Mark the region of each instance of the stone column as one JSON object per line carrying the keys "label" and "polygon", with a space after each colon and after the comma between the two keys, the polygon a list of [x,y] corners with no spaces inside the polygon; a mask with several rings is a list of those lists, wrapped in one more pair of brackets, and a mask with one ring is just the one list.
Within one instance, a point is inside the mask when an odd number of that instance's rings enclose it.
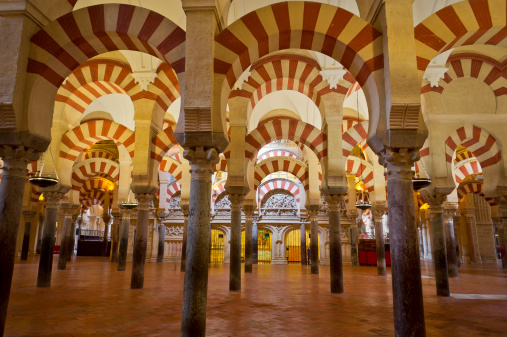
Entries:
{"label": "stone column", "polygon": [[453,218],[454,233],[455,241],[455,246],[457,265],[458,269],[461,268],[460,246],[459,240],[460,234],[459,236],[460,228],[460,224],[461,214],[460,216],[458,212]]}
{"label": "stone column", "polygon": [[25,220],[25,225],[23,238],[21,254],[21,260],[27,261],[28,256],[30,237],[31,227],[32,220],[36,213],[37,212],[31,211],[23,211],[23,215]]}
{"label": "stone column", "polygon": [[70,249],[71,245],[71,240],[73,240],[72,223],[74,210],[78,207],[78,205],[66,204],[62,204],[61,207],[63,210],[64,214],[63,233],[61,241],[61,245],[57,268],[59,270],[65,270],[68,257],[71,253]]}
{"label": "stone column", "polygon": [[214,148],[195,147],[197,148],[184,150],[184,157],[191,163],[191,175],[189,215],[188,220],[186,267],[184,282],[183,303],[181,331],[181,336],[204,336],[206,329],[206,316],[209,260],[209,251],[211,235],[210,226],[211,178],[213,173],[212,168],[218,161],[218,154]]}
{"label": "stone column", "polygon": [[60,200],[64,197],[64,193],[56,192],[44,192],[44,196],[46,199],[46,210],[41,247],[37,283],[37,287],[50,287],[51,283],[51,279],[53,259],[53,251],[55,242],[56,226],[58,208]]}
{"label": "stone column", "polygon": [[229,199],[231,202],[231,238],[230,243],[231,247],[230,260],[230,271],[229,290],[234,291],[241,291],[241,208],[245,195],[243,194],[229,194]]}
{"label": "stone column", "polygon": [[67,254],[67,261],[68,263],[71,259],[74,253],[75,245],[75,238],[76,228],[76,224],[79,214],[74,213],[73,218],[72,216],[71,231],[71,237],[68,248],[69,252]]}
{"label": "stone column", "polygon": [[112,239],[111,256],[111,262],[116,263],[118,262],[118,251],[119,247],[120,229],[122,221],[122,213],[118,212],[112,213],[113,217],[112,233],[111,237]]}
{"label": "stone column", "polygon": [[253,218],[252,220],[253,214],[253,207],[250,205],[244,205],[245,221],[245,262],[244,273],[252,273],[253,253],[253,232],[252,228]]}
{"label": "stone column", "polygon": [[0,155],[3,161],[2,172],[2,181],[0,185],[0,245],[2,248],[0,250],[0,336],[3,335],[4,331],[13,273],[14,265],[16,244],[23,200],[24,188],[21,187],[25,185],[28,162],[37,159],[34,153],[26,152],[24,148],[13,148],[6,146],[0,148]]}
{"label": "stone column", "polygon": [[186,255],[187,243],[188,223],[189,209],[188,205],[185,205],[181,206],[182,213],[184,214],[184,225],[183,238],[182,245],[181,264],[181,272],[185,272],[186,268]]}
{"label": "stone column", "polygon": [[[331,293],[343,293],[343,275],[342,260],[341,229],[339,205],[342,198],[342,195],[326,195],[326,200],[328,204],[329,228],[330,262],[331,286]],[[313,259],[312,261],[312,267],[313,265]]]}
{"label": "stone column", "polygon": [[109,222],[111,218],[111,217],[108,213],[109,209],[106,209],[105,207],[103,216],[104,228],[104,233],[102,249],[102,255],[103,257],[107,256],[108,237],[109,235]]}
{"label": "stone column", "polygon": [[423,258],[426,258],[426,256],[428,252],[428,247],[427,228],[425,222],[423,221],[420,228],[421,230],[421,235],[423,243]]}
{"label": "stone column", "polygon": [[124,209],[122,216],[119,247],[117,271],[124,271],[126,268],[127,255],[128,247],[128,242],[130,226],[130,217],[131,211]]}
{"label": "stone column", "polygon": [[133,250],[133,259],[131,281],[131,289],[142,289],[144,282],[144,267],[146,254],[149,219],[150,215],[150,203],[153,197],[153,193],[135,193],[136,199],[138,203],[137,210],[137,219]]}
{"label": "stone column", "polygon": [[429,203],[433,237],[432,247],[433,251],[433,258],[435,273],[437,296],[450,296],[447,265],[447,253],[445,243],[444,229],[443,212],[443,203],[447,200],[447,195],[430,195],[425,197],[425,200]]}
{"label": "stone column", "polygon": [[254,264],[258,264],[258,232],[257,217],[255,221],[253,221],[252,229],[253,247],[252,249],[253,259],[252,263]]}
{"label": "stone column", "polygon": [[164,259],[165,243],[165,234],[166,228],[163,222],[161,220],[161,223],[158,228],[158,235],[159,233],[158,240],[157,260],[157,263],[162,263]]}
{"label": "stone column", "polygon": [[310,225],[310,244],[311,274],[319,274],[318,251],[319,246],[318,245],[319,241],[318,240],[319,236],[318,229],[318,222],[317,218],[318,214],[318,206],[316,207],[308,206],[307,209],[308,209]]}
{"label": "stone column", "polygon": [[[507,247],[507,197],[504,196],[497,199],[499,206],[500,213],[501,219],[501,226],[499,223],[498,227],[499,241],[500,247],[505,246]],[[507,255],[502,253],[501,257],[503,270],[507,270]]]}
{"label": "stone column", "polygon": [[448,273],[448,277],[453,278],[458,277],[458,267],[456,249],[456,245],[454,233],[453,218],[455,213],[455,209],[444,209],[444,229],[446,249],[447,261]]}
{"label": "stone column", "polygon": [[36,248],[36,253],[39,254],[40,254],[41,248],[42,236],[43,230],[44,218],[42,214],[39,215],[38,226],[39,226],[38,231],[39,231],[38,234]]}
{"label": "stone column", "polygon": [[385,246],[383,228],[383,216],[385,213],[385,208],[376,206],[373,211],[374,215],[375,231],[376,246],[377,260],[377,271],[379,276],[386,276],[386,269],[385,250]]}
{"label": "stone column", "polygon": [[499,245],[501,250],[501,255],[502,269],[507,269],[507,255],[502,253],[502,247],[506,245],[506,243],[505,226],[504,228],[502,217],[495,217],[493,219],[497,226],[498,236]]}
{"label": "stone column", "polygon": [[305,223],[302,223],[300,227],[301,248],[301,265],[307,265],[308,258],[307,255],[307,250],[306,245],[307,247],[306,240],[306,228]]}
{"label": "stone column", "polygon": [[382,151],[379,162],[387,167],[388,209],[388,220],[390,227],[390,239],[392,258],[392,278],[395,336],[425,336],[425,325],[421,276],[420,261],[417,246],[417,230],[415,218],[415,208],[413,195],[412,174],[411,166],[419,157],[419,151],[405,148],[398,149],[394,148],[388,148]]}
{"label": "stone column", "polygon": [[349,228],[350,232],[351,258],[351,262],[352,266],[358,266],[360,265],[358,257],[358,225],[361,221],[362,220],[358,217],[355,218],[355,223],[352,223]]}

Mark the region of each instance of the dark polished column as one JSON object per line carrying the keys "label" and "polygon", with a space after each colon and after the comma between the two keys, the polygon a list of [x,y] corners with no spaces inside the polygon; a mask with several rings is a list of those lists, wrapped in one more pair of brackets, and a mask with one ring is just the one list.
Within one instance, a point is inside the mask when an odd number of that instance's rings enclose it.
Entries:
{"label": "dark polished column", "polygon": [[458,277],[458,267],[456,249],[456,244],[454,232],[454,228],[453,219],[457,209],[450,209],[444,208],[444,231],[446,250],[447,261],[448,273],[448,278],[453,278]]}
{"label": "dark polished column", "polygon": [[206,317],[209,261],[210,257],[210,241],[211,237],[210,224],[210,212],[212,167],[218,160],[218,154],[214,148],[195,147],[184,151],[184,157],[191,163],[191,174],[190,197],[186,254],[186,266],[184,284],[181,336],[185,337],[204,336],[206,329]]}
{"label": "dark polished column", "polygon": [[245,265],[244,269],[245,273],[252,273],[253,255],[253,207],[250,205],[244,205],[245,221]]}
{"label": "dark polished column", "polygon": [[165,249],[165,237],[166,227],[162,221],[158,228],[158,235],[159,233],[158,240],[157,260],[157,263],[162,263],[164,259]]}
{"label": "dark polished column", "polygon": [[53,253],[55,241],[56,225],[58,209],[60,200],[64,197],[64,193],[56,192],[43,192],[46,202],[46,209],[42,240],[37,282],[37,287],[50,287],[51,283],[51,279],[53,259]]}
{"label": "dark polished column", "polygon": [[186,251],[187,243],[188,223],[189,209],[188,205],[182,205],[181,208],[182,212],[184,215],[184,226],[183,235],[182,246],[181,263],[181,267],[180,271],[185,273],[186,265]]}
{"label": "dark polished column", "polygon": [[310,225],[310,248],[311,270],[311,274],[319,274],[319,265],[318,256],[319,243],[318,222],[317,218],[318,212],[318,206],[312,207],[314,206],[308,206],[307,209],[308,209]]}
{"label": "dark polished column", "polygon": [[23,214],[25,221],[24,233],[23,238],[21,254],[21,260],[26,261],[28,257],[29,248],[30,236],[32,220],[36,213],[35,211],[23,211]]}
{"label": "dark polished column", "polygon": [[300,227],[301,250],[301,265],[307,265],[308,263],[307,250],[306,245],[307,247],[306,240],[306,228],[305,223],[302,223]]}
{"label": "dark polished column", "polygon": [[111,247],[111,260],[109,260],[113,263],[117,263],[118,261],[119,251],[118,253],[119,247],[120,233],[120,229],[122,221],[122,213],[120,212],[116,212],[112,214],[113,216],[113,221],[111,237],[112,244]]}
{"label": "dark polished column", "polygon": [[443,203],[447,200],[447,195],[431,195],[425,196],[425,200],[429,203],[432,228],[432,235],[433,239],[432,246],[432,253],[434,265],[437,295],[440,296],[450,296],[448,276],[447,259],[447,253],[445,243],[444,229],[443,212]]}
{"label": "dark polished column", "polygon": [[111,218],[111,216],[107,213],[109,212],[109,208],[104,208],[104,213],[102,217],[104,224],[104,233],[102,249],[102,256],[105,257],[107,256],[108,236],[109,236],[109,222]]}
{"label": "dark polished column", "polygon": [[72,219],[71,230],[71,239],[69,243],[69,248],[68,246],[69,251],[67,254],[67,262],[71,261],[71,259],[74,254],[76,234],[76,227],[77,221],[79,214],[74,212]]}
{"label": "dark polished column", "polygon": [[342,195],[328,195],[325,197],[328,204],[329,228],[330,261],[331,287],[331,293],[343,293],[344,289],[343,282],[343,275],[342,258],[341,231],[340,214],[339,205],[342,199]]}
{"label": "dark polished column", "polygon": [[36,246],[36,253],[40,255],[42,238],[44,219],[44,216],[41,214],[39,214],[38,225],[39,226],[38,230],[38,234]]}
{"label": "dark polished column", "polygon": [[385,247],[383,227],[382,218],[386,211],[385,207],[375,207],[374,212],[373,210],[374,215],[375,231],[376,244],[377,260],[377,271],[379,276],[386,276],[386,268],[385,251]]}
{"label": "dark polished column", "polygon": [[16,243],[21,214],[24,190],[28,163],[32,160],[37,160],[38,156],[34,153],[27,152],[24,148],[13,148],[8,146],[0,147],[0,156],[3,161],[2,171],[3,171],[0,187],[0,284],[0,337],[4,332],[5,324],[12,280],[14,266]]}
{"label": "dark polished column", "polygon": [[258,217],[257,216],[254,220],[253,218],[252,231],[253,246],[252,250],[253,258],[252,264],[258,264],[258,228],[257,221]]}
{"label": "dark polished column", "polygon": [[234,291],[241,291],[241,217],[242,215],[241,208],[245,195],[243,194],[229,194],[229,199],[231,202],[231,228],[230,251],[230,269],[229,290]]}
{"label": "dark polished column", "polygon": [[405,148],[388,148],[381,152],[379,162],[387,167],[388,209],[388,221],[390,228],[390,238],[392,262],[392,278],[393,300],[395,336],[426,336],[425,325],[420,260],[418,254],[417,230],[415,218],[415,208],[413,195],[412,172],[411,168],[413,164],[419,157],[419,151]]}
{"label": "dark polished column", "polygon": [[[350,229],[350,233],[351,255],[351,262],[352,266],[358,266],[360,265],[358,257],[358,224],[360,220],[358,216],[355,219],[355,223],[352,223],[349,228]],[[358,214],[354,212],[353,215],[354,215]]]}
{"label": "dark polished column", "polygon": [[123,211],[122,218],[120,236],[118,259],[117,271],[124,271],[126,268],[127,254],[128,248],[128,244],[130,225],[130,216],[132,211],[125,209]]}
{"label": "dark polished column", "polygon": [[153,197],[153,193],[135,193],[134,191],[138,203],[137,210],[138,213],[137,218],[136,230],[134,239],[132,272],[131,281],[131,289],[142,289],[144,282],[144,269],[147,244],[148,229],[150,213],[150,203]]}
{"label": "dark polished column", "polygon": [[64,213],[63,233],[62,234],[60,251],[57,268],[59,270],[65,270],[68,257],[70,260],[71,248],[71,241],[74,237],[72,230],[72,223],[74,210],[78,207],[78,205],[66,204],[62,204],[61,207]]}

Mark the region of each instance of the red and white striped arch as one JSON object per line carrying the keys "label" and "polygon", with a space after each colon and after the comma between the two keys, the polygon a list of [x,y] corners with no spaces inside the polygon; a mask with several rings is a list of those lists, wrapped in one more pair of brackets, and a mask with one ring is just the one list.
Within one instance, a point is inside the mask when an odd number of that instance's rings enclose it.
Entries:
{"label": "red and white striped arch", "polygon": [[87,199],[83,199],[81,202],[81,206],[83,210],[84,211],[85,211],[89,208],[95,205],[98,205],[103,206],[105,198],[105,194],[103,197],[103,199],[95,199],[91,198]]}
{"label": "red and white striped arch", "polygon": [[324,80],[320,74],[321,69],[318,63],[314,60],[300,55],[286,54],[280,54],[267,57],[256,62],[250,67],[251,76],[243,84],[241,89],[231,91],[230,98],[238,96],[249,98],[251,111],[264,96],[273,92],[283,90],[297,91],[303,94],[309,98],[318,106],[320,105],[321,96],[330,92],[342,93],[344,96],[355,81],[351,74],[347,72],[343,79],[335,89],[331,89],[328,83]]}
{"label": "red and white striped arch", "polygon": [[266,123],[260,124],[246,136],[245,153],[245,157],[253,160],[260,149],[265,145],[275,140],[287,139],[293,141],[306,145],[315,152],[320,161],[327,153],[326,135],[312,125],[300,121],[285,119],[275,119]]}
{"label": "red and white striped arch", "polygon": [[253,63],[265,55],[281,50],[293,48],[314,50],[334,58],[347,68],[361,85],[365,83],[373,72],[383,67],[382,41],[380,32],[363,20],[349,12],[340,8],[325,4],[309,2],[294,1],[278,3],[256,10],[242,17],[215,37],[215,73],[221,75],[223,80],[227,79],[228,87],[232,88],[239,76]]}
{"label": "red and white striped arch", "polygon": [[135,136],[133,131],[120,124],[106,120],[93,120],[82,124],[67,132],[61,139],[60,152],[60,157],[71,161],[75,161],[80,152],[85,150],[98,141],[105,140],[114,140],[117,146],[123,145],[132,158],[134,155],[134,146]]}
{"label": "red and white striped arch", "polygon": [[481,80],[491,88],[496,97],[500,96],[507,95],[507,61],[499,62],[489,57],[480,54],[470,53],[460,53],[451,55],[448,60],[447,66],[449,70],[445,74],[444,78],[440,81],[438,87],[433,87],[429,84],[424,85],[421,90],[423,94],[430,91],[439,93],[441,94],[452,81],[459,78],[469,77]]}
{"label": "red and white striped arch", "polygon": [[263,183],[257,188],[258,194],[258,205],[260,205],[265,195],[271,191],[278,189],[286,190],[292,194],[295,198],[298,203],[300,203],[300,192],[298,184],[293,181],[287,179],[279,178],[275,178],[277,179],[270,180]]}
{"label": "red and white striped arch", "polygon": [[87,150],[84,156],[83,160],[98,158],[101,159],[105,159],[114,161],[118,161],[118,159],[116,156],[109,152],[101,150],[93,149],[93,151]]}
{"label": "red and white striped arch", "polygon": [[214,204],[219,196],[223,193],[226,193],[225,188],[226,180],[223,180],[213,186],[212,195],[212,199],[211,203]]}
{"label": "red and white striped arch", "polygon": [[[226,172],[227,172],[228,168],[227,163],[227,159],[224,154],[220,154],[219,158],[219,162],[213,166],[213,172],[221,171]],[[228,151],[229,156],[230,155],[230,151]]]}
{"label": "red and white striped arch", "polygon": [[169,203],[171,199],[176,193],[181,191],[181,187],[178,181],[174,181],[174,182],[168,185],[167,188],[167,193],[166,202]]}
{"label": "red and white striped arch", "polygon": [[89,178],[97,176],[102,177],[109,177],[116,181],[119,176],[119,165],[117,162],[106,159],[99,158],[97,159],[91,159],[81,162],[73,167],[71,179],[72,189],[75,190],[80,190],[82,185],[86,182]]}
{"label": "red and white striped arch", "polygon": [[374,179],[373,166],[369,163],[357,157],[353,156],[349,156],[347,159],[345,171],[350,174],[352,174],[361,179],[362,176],[362,181],[368,190],[370,192],[374,190]]}
{"label": "red and white striped arch", "polygon": [[505,0],[474,0],[472,1],[461,1],[449,6],[445,7],[432,15],[415,27],[414,31],[416,43],[417,66],[420,71],[424,72],[430,62],[436,55],[452,48],[469,45],[498,45],[503,46],[507,45],[507,27],[506,4]]}
{"label": "red and white striped arch", "polygon": [[495,138],[483,129],[474,125],[469,125],[458,128],[454,133],[449,136],[445,142],[446,159],[448,163],[452,163],[452,157],[458,145],[461,145],[469,149],[477,159],[483,169],[496,164],[501,160],[502,156],[500,147]]}
{"label": "red and white striped arch", "polygon": [[294,158],[300,160],[302,159],[297,155],[289,151],[285,150],[275,149],[277,150],[271,150],[264,153],[260,156],[258,158],[257,162],[260,162],[266,159],[276,157],[287,157]]}
{"label": "red and white striped arch", "polygon": [[309,179],[307,169],[307,165],[301,161],[297,159],[285,157],[276,157],[272,158],[268,158],[260,162],[255,165],[254,178],[254,189],[256,189],[261,183],[264,178],[270,174],[281,171],[290,173],[297,177],[301,181],[306,191],[309,187]]}
{"label": "red and white striped arch", "polygon": [[[360,123],[357,123],[342,134],[342,152],[343,156],[349,156],[354,147],[360,143],[366,140],[367,136],[368,125],[368,121],[364,121]],[[366,142],[362,150],[367,147]]]}
{"label": "red and white striped arch", "polygon": [[83,183],[79,191],[80,191],[80,195],[86,195],[86,194],[97,190],[105,192],[106,191],[112,191],[114,187],[114,182],[104,178],[92,178],[94,179],[89,179]]}
{"label": "red and white striped arch", "polygon": [[180,180],[182,177],[182,168],[181,163],[172,158],[166,157],[164,157],[160,164],[159,169],[161,171],[170,173],[176,180]]}
{"label": "red and white striped arch", "polygon": [[162,131],[153,138],[152,142],[154,146],[151,154],[151,158],[157,162],[161,162],[168,151],[174,146],[178,145],[178,144],[174,136],[173,128],[171,126],[166,129]]}
{"label": "red and white striped arch", "polygon": [[468,159],[475,158],[474,154],[470,151],[467,148],[466,150],[456,154],[456,157],[454,161],[455,164]]}
{"label": "red and white striped arch", "polygon": [[454,169],[456,183],[460,184],[464,179],[473,174],[481,174],[482,170],[478,161],[474,158],[469,160],[463,161],[456,165]]}
{"label": "red and white striped arch", "polygon": [[457,189],[458,200],[460,200],[467,194],[471,193],[476,194],[484,198],[489,205],[493,206],[497,205],[492,197],[486,197],[483,192],[483,184],[484,183],[475,181],[473,182],[465,183],[460,185]]}
{"label": "red and white striped arch", "polygon": [[[104,191],[100,190],[90,190],[92,191],[88,191],[85,193],[81,193],[79,197],[80,204],[87,200],[94,199],[99,201],[102,206],[107,197],[107,195]],[[111,195],[110,198],[112,199]]]}

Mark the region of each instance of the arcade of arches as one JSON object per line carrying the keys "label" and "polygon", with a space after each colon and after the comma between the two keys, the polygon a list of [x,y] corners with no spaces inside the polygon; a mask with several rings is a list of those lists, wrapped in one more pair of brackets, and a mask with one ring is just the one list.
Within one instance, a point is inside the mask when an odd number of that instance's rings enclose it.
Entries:
{"label": "arcade of arches", "polygon": [[[290,1],[268,0],[13,0],[0,2],[0,153],[2,168],[0,196],[0,332],[9,324],[8,303],[20,259],[37,262],[36,287],[51,287],[52,269],[65,270],[92,255],[103,256],[120,272],[131,269],[131,289],[143,289],[145,262],[180,263],[184,279],[180,336],[205,336],[209,264],[227,264],[230,291],[243,291],[241,277],[257,270],[255,265],[304,265],[314,275],[327,268],[330,295],[347,292],[343,271],[346,266],[376,265],[380,279],[391,273],[395,336],[426,336],[420,263],[432,265],[437,296],[450,296],[450,278],[460,278],[460,269],[476,263],[504,274],[507,269],[507,181],[504,125],[507,121],[507,0],[336,0]],[[59,183],[40,187],[29,182],[33,177],[56,178]],[[414,192],[412,178],[429,178],[432,184]],[[368,198],[373,207],[358,211],[356,201]]]}

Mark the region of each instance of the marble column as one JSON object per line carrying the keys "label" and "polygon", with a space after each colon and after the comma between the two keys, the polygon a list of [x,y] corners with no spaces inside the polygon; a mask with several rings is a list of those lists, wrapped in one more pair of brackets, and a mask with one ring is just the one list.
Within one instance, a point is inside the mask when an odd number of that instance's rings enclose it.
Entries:
{"label": "marble column", "polygon": [[64,193],[56,192],[43,192],[46,202],[46,209],[43,233],[41,247],[41,252],[39,261],[39,265],[37,281],[37,287],[51,287],[51,281],[53,258],[53,252],[55,241],[56,225],[58,209],[60,200],[64,197]]}
{"label": "marble column", "polygon": [[182,205],[181,208],[182,212],[184,215],[184,222],[183,239],[182,244],[181,263],[181,267],[180,271],[185,273],[186,267],[186,256],[187,244],[188,224],[189,209],[188,205]]}
{"label": "marble column", "polygon": [[158,240],[157,260],[157,263],[162,263],[164,259],[165,243],[165,235],[166,227],[163,222],[161,222],[158,228],[158,235],[159,233]]}
{"label": "marble column", "polygon": [[252,273],[253,253],[253,232],[252,227],[253,221],[252,216],[253,218],[253,207],[250,205],[244,205],[245,221],[245,262],[244,273]]}
{"label": "marble column", "polygon": [[128,242],[130,226],[130,219],[131,211],[126,209],[123,210],[122,218],[120,236],[119,245],[118,260],[117,271],[124,271],[126,268],[127,255],[128,247]]}
{"label": "marble column", "polygon": [[309,215],[310,227],[310,246],[311,274],[319,274],[319,270],[318,251],[319,247],[318,242],[319,244],[318,219],[317,220],[318,212],[318,206],[313,207],[311,206],[307,206],[308,211]]}
{"label": "marble column", "polygon": [[453,218],[455,212],[454,208],[453,210],[444,209],[444,230],[446,249],[447,261],[448,273],[448,277],[453,278],[458,277],[458,267],[456,249],[456,245],[454,233]]}
{"label": "marble column", "polygon": [[102,251],[102,256],[105,257],[107,256],[108,236],[109,236],[109,222],[111,218],[112,217],[108,214],[109,210],[110,209],[104,209],[104,213],[102,217],[104,224],[104,230],[103,234],[104,234],[103,240]]}
{"label": "marble column", "polygon": [[32,160],[37,160],[35,153],[26,152],[24,148],[13,148],[5,146],[0,148],[0,156],[3,161],[2,172],[2,181],[0,185],[0,225],[0,267],[0,337],[4,332],[5,324],[12,280],[14,266],[16,243],[21,214],[24,190],[28,163]]}
{"label": "marble column", "polygon": [[36,213],[37,212],[31,211],[23,211],[23,214],[25,221],[24,233],[23,238],[21,254],[21,260],[26,261],[28,257],[29,248],[30,236],[32,220]]}
{"label": "marble column", "polygon": [[184,157],[190,162],[191,168],[190,203],[189,209],[186,257],[186,269],[184,281],[183,302],[181,332],[181,336],[204,336],[206,329],[206,316],[209,260],[210,256],[209,250],[211,237],[210,224],[210,208],[212,183],[211,178],[213,173],[212,168],[219,160],[217,151],[213,148],[196,147],[196,148],[184,150]]}
{"label": "marble column", "polygon": [[375,232],[376,245],[377,261],[377,272],[379,276],[386,276],[386,268],[385,251],[385,247],[383,227],[383,216],[386,210],[384,207],[375,207],[373,211],[374,216]]}
{"label": "marble column", "polygon": [[64,213],[63,234],[61,240],[61,244],[60,251],[57,268],[59,270],[65,270],[68,256],[71,254],[70,248],[71,244],[71,240],[73,240],[74,236],[72,230],[72,223],[74,210],[78,207],[78,205],[66,204],[62,204],[61,207]]}
{"label": "marble column", "polygon": [[447,254],[445,242],[443,210],[443,203],[447,200],[447,195],[431,195],[425,196],[425,200],[430,204],[430,214],[431,218],[433,239],[432,246],[432,250],[435,274],[437,296],[450,296],[448,276],[447,259]]}
{"label": "marble column", "polygon": [[245,195],[243,194],[229,194],[229,199],[231,202],[231,221],[230,260],[229,290],[234,291],[241,291],[241,214],[241,208]]}
{"label": "marble column", "polygon": [[75,247],[76,225],[79,214],[75,214],[75,212],[72,218],[71,229],[71,239],[69,243],[67,257],[67,262],[71,261],[71,259],[74,254]]}
{"label": "marble column", "polygon": [[42,236],[43,230],[44,218],[42,214],[39,215],[38,226],[39,226],[38,230],[38,234],[36,246],[36,253],[39,254],[40,254],[41,248]]}
{"label": "marble column", "polygon": [[137,215],[136,232],[134,239],[131,284],[131,289],[142,289],[144,282],[144,269],[147,245],[149,220],[150,214],[150,203],[153,197],[153,193],[135,193],[134,191],[138,203],[137,210]]}
{"label": "marble column", "polygon": [[306,240],[306,228],[305,223],[302,223],[300,227],[301,248],[301,265],[307,265],[308,263],[307,250],[306,245],[307,247]]}
{"label": "marble column", "polygon": [[331,293],[343,293],[344,289],[343,284],[342,249],[341,240],[341,229],[339,205],[342,199],[342,195],[326,195],[326,200],[328,204],[329,228],[329,242],[331,285]]}
{"label": "marble column", "polygon": [[360,265],[358,257],[358,228],[357,224],[361,221],[359,218],[356,218],[356,223],[352,223],[349,228],[350,232],[350,240],[351,258],[351,262],[352,266],[358,266]]}
{"label": "marble column", "polygon": [[113,217],[113,221],[111,237],[112,244],[111,249],[111,260],[109,260],[113,263],[117,263],[118,261],[118,256],[120,233],[120,229],[122,221],[122,213],[118,212],[112,213]]}
{"label": "marble column", "polygon": [[417,246],[417,230],[415,218],[415,208],[413,195],[412,174],[412,165],[419,157],[419,151],[405,148],[388,148],[381,152],[379,162],[387,167],[388,211],[388,220],[390,227],[390,239],[392,259],[392,278],[393,300],[395,336],[426,336],[420,262]]}
{"label": "marble column", "polygon": [[456,257],[457,265],[458,269],[461,268],[460,246],[459,241],[460,226],[461,214],[460,216],[459,213],[454,216],[453,217],[453,223],[454,231],[455,245]]}
{"label": "marble column", "polygon": [[425,224],[424,221],[421,225],[420,230],[421,228],[421,235],[423,243],[423,259],[427,257],[426,256],[428,252],[428,246],[427,229]]}
{"label": "marble column", "polygon": [[253,221],[252,229],[253,247],[252,249],[253,259],[252,263],[254,264],[258,264],[258,228],[257,221]]}

